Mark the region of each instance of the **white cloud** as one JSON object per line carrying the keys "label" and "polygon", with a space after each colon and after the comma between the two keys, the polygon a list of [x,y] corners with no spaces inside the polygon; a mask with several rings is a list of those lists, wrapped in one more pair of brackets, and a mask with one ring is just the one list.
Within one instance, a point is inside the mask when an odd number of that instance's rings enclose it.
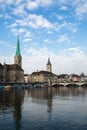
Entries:
{"label": "white cloud", "polygon": [[19,35],[25,33],[26,31],[26,29],[24,28],[16,29],[18,28],[12,28],[11,31],[14,35],[18,35],[19,33]]}
{"label": "white cloud", "polygon": [[83,16],[87,15],[87,0],[60,0],[55,2],[59,3],[58,4],[61,10],[67,10],[68,8],[68,7],[73,9],[74,15],[77,16],[79,17],[76,17],[82,19],[87,18]]}
{"label": "white cloud", "polygon": [[18,19],[14,21],[20,26],[28,26],[29,25],[27,21],[24,19]]}
{"label": "white cloud", "polygon": [[10,9],[14,8],[13,9],[13,12],[10,12],[16,15],[23,15],[27,14],[26,9],[33,10],[38,9],[40,7],[44,7],[44,8],[49,6],[49,7],[53,5],[58,5],[58,7],[62,10],[66,10],[69,8],[67,7],[72,8],[73,8],[73,12],[75,12],[77,16],[82,17],[87,14],[87,0],[81,0],[83,1],[79,0],[73,0],[75,1],[71,0],[57,0],[59,1],[55,0],[56,1],[52,0],[25,0],[27,1],[21,0],[16,0],[18,1],[12,0],[5,0],[7,1],[3,0],[0,0],[1,6],[1,7],[6,9],[6,6],[14,4],[12,5],[16,5]]}
{"label": "white cloud", "polygon": [[13,23],[13,24],[7,26],[7,28],[12,28],[17,27],[17,23]]}
{"label": "white cloud", "polygon": [[32,41],[32,40],[34,36],[30,31],[26,31],[24,35],[23,42],[27,42]]}
{"label": "white cloud", "polygon": [[60,36],[59,37],[58,42],[61,43],[70,43],[71,41],[67,35],[65,34]]}
{"label": "white cloud", "polygon": [[12,14],[17,15],[26,15],[25,6],[25,4],[20,4],[22,5],[17,6],[14,8],[13,9]]}
{"label": "white cloud", "polygon": [[19,30],[18,28],[18,33],[21,34],[27,31],[26,30],[25,28],[20,28]]}
{"label": "white cloud", "polygon": [[54,25],[41,15],[31,14],[27,15],[24,19],[19,19],[15,20],[15,24],[16,23],[20,26],[29,26],[33,28],[47,28],[48,29],[53,28]]}
{"label": "white cloud", "polygon": [[53,34],[53,32],[49,30],[48,32],[47,30],[47,34]]}
{"label": "white cloud", "polygon": [[30,27],[34,29],[41,29],[39,28],[43,29],[47,29],[46,32],[47,30],[47,34],[52,34],[53,32],[51,31],[61,31],[59,30],[63,29],[67,30],[73,33],[77,32],[77,25],[73,23],[67,22],[63,21],[65,22],[60,23],[56,22],[52,23],[47,19],[41,15],[31,14],[30,14],[26,16],[22,19],[17,19],[10,25],[6,27],[10,28],[19,27],[17,28],[21,27],[25,27],[27,30],[27,27]]}
{"label": "white cloud", "polygon": [[29,0],[27,4],[27,8],[30,10],[32,10],[37,9],[37,8],[42,6],[43,7],[51,5],[53,2],[53,0],[33,0],[35,1]]}
{"label": "white cloud", "polygon": [[29,31],[25,33],[24,37],[32,37],[34,35]]}
{"label": "white cloud", "polygon": [[52,28],[53,26],[53,24],[51,23],[45,18],[41,15],[31,14],[28,16],[28,19],[32,22],[29,22],[32,27],[36,28],[40,27],[45,28]]}
{"label": "white cloud", "polygon": [[64,5],[60,7],[60,10],[62,10],[66,11],[67,10],[67,6],[64,6]]}
{"label": "white cloud", "polygon": [[3,0],[0,0],[1,5],[2,4],[6,4],[5,3],[9,5],[14,3],[14,0],[5,0],[7,1]]}
{"label": "white cloud", "polygon": [[41,2],[43,6],[48,6],[53,4],[53,0],[42,0]]}
{"label": "white cloud", "polygon": [[60,20],[63,20],[65,17],[66,16],[60,15],[55,16]]}
{"label": "white cloud", "polygon": [[76,33],[78,31],[77,24],[78,23],[75,23],[65,22],[66,24],[66,29],[72,32],[72,33]]}
{"label": "white cloud", "polygon": [[76,47],[71,47],[73,48],[63,49],[65,50],[58,52],[62,55],[65,55],[78,57],[79,55],[79,57],[84,55],[84,50],[82,48],[78,47],[74,48]]}
{"label": "white cloud", "polygon": [[54,28],[52,28],[60,31],[61,29],[71,31],[69,32],[76,33],[78,29],[77,28],[77,24],[72,22],[73,23],[64,21],[61,23],[56,22],[58,23],[54,23]]}
{"label": "white cloud", "polygon": [[87,0],[85,1],[84,2],[79,4],[76,8],[75,10],[76,14],[77,15],[81,18],[82,17],[86,14],[87,16]]}
{"label": "white cloud", "polygon": [[38,0],[33,1],[29,0],[27,4],[27,8],[30,10],[38,8],[39,4],[40,6],[40,1]]}
{"label": "white cloud", "polygon": [[24,42],[28,42],[33,40],[30,38],[26,38],[22,41]]}
{"label": "white cloud", "polygon": [[24,1],[22,0],[16,0],[16,5],[20,4],[20,3]]}
{"label": "white cloud", "polygon": [[49,44],[53,42],[49,39],[45,39],[44,42]]}

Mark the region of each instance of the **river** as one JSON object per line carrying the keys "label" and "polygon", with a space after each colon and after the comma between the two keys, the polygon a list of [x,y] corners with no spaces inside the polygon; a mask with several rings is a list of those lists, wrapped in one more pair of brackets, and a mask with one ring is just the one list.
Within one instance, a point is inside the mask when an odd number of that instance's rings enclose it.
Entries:
{"label": "river", "polygon": [[0,91],[0,130],[87,130],[87,88],[83,88],[81,87],[75,88],[71,87],[71,88],[64,87],[60,87],[58,88],[51,88],[53,89],[47,88],[49,89],[45,88],[28,89],[24,89],[5,91]]}

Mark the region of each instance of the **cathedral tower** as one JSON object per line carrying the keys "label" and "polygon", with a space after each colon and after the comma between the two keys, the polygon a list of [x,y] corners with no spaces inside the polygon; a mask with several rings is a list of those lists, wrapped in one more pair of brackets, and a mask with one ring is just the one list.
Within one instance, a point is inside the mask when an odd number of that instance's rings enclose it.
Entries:
{"label": "cathedral tower", "polygon": [[50,72],[52,72],[52,66],[50,60],[50,58],[48,58],[47,66],[45,67],[47,67],[47,71]]}
{"label": "cathedral tower", "polygon": [[14,57],[14,64],[16,64],[22,68],[22,59],[20,51],[20,47],[19,36],[18,37],[17,42],[16,53]]}

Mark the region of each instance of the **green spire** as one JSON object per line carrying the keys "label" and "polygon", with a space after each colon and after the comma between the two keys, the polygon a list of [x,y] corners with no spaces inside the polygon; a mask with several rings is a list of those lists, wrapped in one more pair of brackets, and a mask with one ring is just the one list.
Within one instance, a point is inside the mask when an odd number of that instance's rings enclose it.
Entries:
{"label": "green spire", "polygon": [[20,47],[19,36],[18,37],[17,42],[16,53],[17,56],[21,55],[20,52]]}

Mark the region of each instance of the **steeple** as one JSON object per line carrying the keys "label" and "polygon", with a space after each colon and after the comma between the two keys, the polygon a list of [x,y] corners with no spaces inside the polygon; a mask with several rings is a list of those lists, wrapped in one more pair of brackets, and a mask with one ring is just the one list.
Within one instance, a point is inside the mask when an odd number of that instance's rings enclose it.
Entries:
{"label": "steeple", "polygon": [[16,64],[21,67],[22,67],[22,58],[20,52],[20,48],[19,35],[17,41],[16,53],[14,57],[14,64]]}
{"label": "steeple", "polygon": [[47,65],[51,65],[50,60],[50,58],[48,58],[48,62]]}
{"label": "steeple", "polygon": [[17,45],[16,50],[16,54],[17,56],[21,55],[20,52],[20,44],[19,40],[19,36],[18,34]]}
{"label": "steeple", "polygon": [[50,58],[48,58],[48,60],[46,68],[48,72],[52,72],[52,68],[50,60]]}

